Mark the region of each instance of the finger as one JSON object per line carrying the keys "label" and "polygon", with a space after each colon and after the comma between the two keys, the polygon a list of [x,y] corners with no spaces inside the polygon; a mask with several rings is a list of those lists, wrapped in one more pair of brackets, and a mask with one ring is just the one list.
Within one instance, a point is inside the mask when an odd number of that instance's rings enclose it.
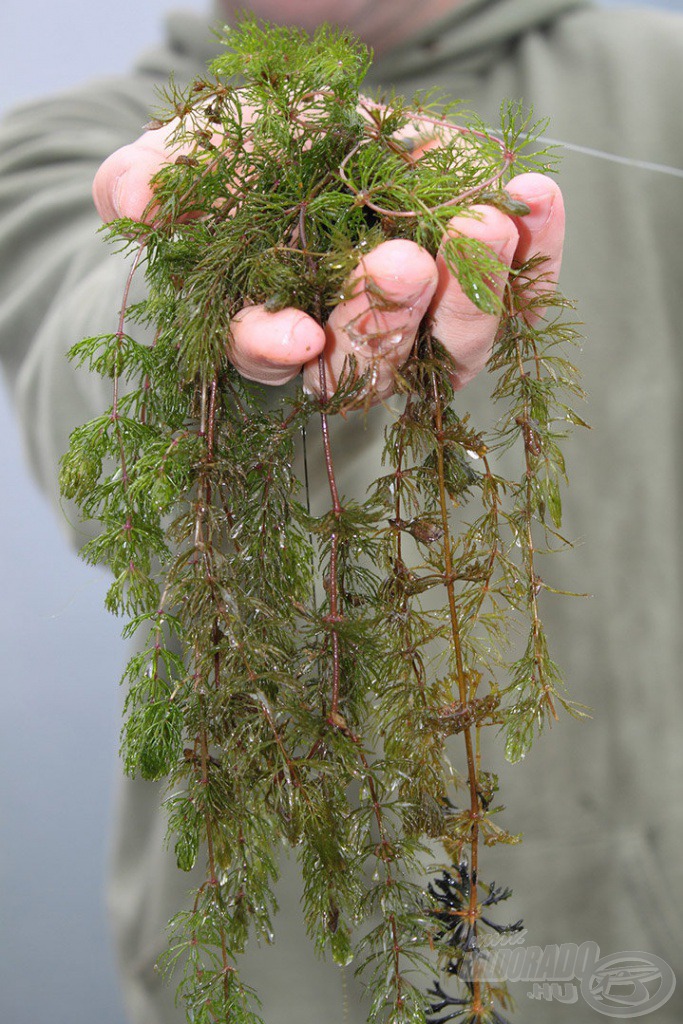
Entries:
{"label": "finger", "polygon": [[[446,348],[455,362],[454,386],[459,389],[463,387],[482,370],[490,354],[499,324],[499,316],[481,311],[465,293],[457,278],[449,270],[441,251],[437,256],[438,283],[430,308],[434,335]],[[449,222],[448,232],[478,240],[488,246],[504,266],[511,267],[518,245],[520,233],[512,218],[495,208],[487,205],[476,205],[471,208],[481,219],[459,214]],[[507,281],[507,274],[503,272],[495,279],[490,281],[492,292],[501,297]]]}
{"label": "finger", "polygon": [[[335,390],[345,361],[351,356],[355,357],[359,374],[369,370],[373,399],[379,401],[393,391],[394,371],[402,365],[409,356],[419,324],[427,310],[437,282],[437,273],[434,261],[425,250],[412,241],[396,239],[382,243],[362,260],[350,280],[357,286],[354,294],[335,308],[326,326],[325,365],[326,385],[329,395]],[[316,361],[308,361],[304,371],[304,383],[311,391],[320,392],[319,368]]]}
{"label": "finger", "polygon": [[93,198],[97,209],[105,224],[121,216],[141,221],[152,199],[153,191],[150,181],[159,170],[182,152],[182,147],[174,147],[172,153],[169,147],[169,136],[175,128],[175,122],[163,128],[147,131],[134,142],[121,148],[108,157],[99,168],[93,182]]}
{"label": "finger", "polygon": [[282,385],[294,378],[300,371],[303,364],[318,355],[325,345],[325,334],[322,327],[300,310],[289,308],[270,313],[262,306],[251,306],[245,308],[233,318],[231,325],[231,338],[228,353],[231,361],[239,372],[248,379],[271,385]]}
{"label": "finger", "polygon": [[[544,260],[537,272],[537,279],[529,290],[530,299],[555,289],[559,276],[562,258],[565,226],[565,214],[562,193],[556,182],[547,176],[537,173],[526,173],[513,178],[507,186],[507,190],[513,198],[522,200],[529,208],[528,215],[514,218],[519,234],[519,242],[515,257],[515,264],[520,265],[534,256],[543,256]],[[542,315],[543,309],[536,301],[534,310],[530,311],[529,320],[536,320]]]}

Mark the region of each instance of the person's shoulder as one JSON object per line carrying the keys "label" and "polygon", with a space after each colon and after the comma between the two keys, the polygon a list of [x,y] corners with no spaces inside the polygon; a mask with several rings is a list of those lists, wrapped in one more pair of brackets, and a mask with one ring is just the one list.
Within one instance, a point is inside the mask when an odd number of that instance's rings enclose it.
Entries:
{"label": "person's shoulder", "polygon": [[670,130],[683,118],[683,14],[649,8],[612,8],[582,7],[553,23],[549,36],[548,86],[557,98],[560,114],[555,120],[558,130],[574,141],[631,157],[679,167],[683,158],[683,143],[679,132]]}
{"label": "person's shoulder", "polygon": [[190,12],[172,12],[165,20],[164,39],[158,46],[143,53],[129,72],[87,81],[77,86],[21,104],[6,114],[0,127],[4,145],[11,144],[12,140],[38,135],[74,133],[74,138],[82,138],[84,134],[99,129],[112,135],[121,135],[124,141],[129,141],[143,131],[146,124],[158,111],[168,106],[163,99],[163,90],[171,78],[181,89],[205,68],[207,61],[216,54],[218,46],[211,21]]}
{"label": "person's shoulder", "polygon": [[628,58],[651,64],[662,59],[670,59],[677,62],[679,71],[683,71],[683,14],[672,11],[642,7],[609,8],[593,6],[579,8],[555,22],[558,35],[568,46],[574,46],[579,54],[583,53],[586,59],[594,59],[598,54],[610,65],[617,64]]}
{"label": "person's shoulder", "polygon": [[158,83],[146,75],[131,74],[126,76],[97,79],[72,88],[22,103],[6,113],[0,129],[4,150],[33,138],[60,137],[66,140],[70,135],[75,145],[87,134],[100,131],[130,139],[141,133],[150,116],[149,112],[154,103]]}

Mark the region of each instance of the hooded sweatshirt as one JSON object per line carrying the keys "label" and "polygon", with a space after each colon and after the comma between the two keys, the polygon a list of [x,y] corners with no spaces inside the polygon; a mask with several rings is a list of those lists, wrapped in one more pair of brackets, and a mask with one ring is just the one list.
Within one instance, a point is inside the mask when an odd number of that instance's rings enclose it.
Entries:
{"label": "hooded sweatshirt", "polygon": [[[592,431],[576,431],[569,443],[564,533],[577,543],[548,569],[556,589],[591,593],[587,599],[545,599],[543,614],[572,697],[590,707],[592,717],[580,725],[564,716],[518,766],[499,764],[505,826],[525,836],[521,846],[485,851],[482,877],[514,888],[509,918],[525,917],[527,947],[596,943],[603,957],[632,949],[659,956],[679,971],[683,946],[683,810],[680,793],[683,762],[681,460],[677,448],[681,430],[683,359],[678,306],[683,290],[680,242],[683,234],[683,17],[650,11],[596,9],[580,0],[464,0],[447,16],[374,64],[368,88],[394,87],[403,94],[437,86],[494,125],[502,102],[516,100],[550,122],[547,133],[566,145],[559,178],[569,213],[562,291],[576,301],[586,343],[580,358]],[[0,351],[15,393],[30,459],[45,490],[57,505],[57,465],[72,427],[96,414],[108,401],[105,385],[69,364],[63,355],[74,339],[109,329],[118,308],[126,268],[102,243],[89,189],[97,166],[110,152],[138,136],[156,104],[155,89],[173,70],[180,81],[199,72],[216,47],[205,20],[180,12],[168,17],[166,46],[143,56],[132,73],[18,109],[5,123],[0,134]],[[163,848],[165,825],[159,786],[126,780],[121,785],[110,894],[127,1004],[134,1024],[167,1024],[183,1018],[153,967],[166,944],[165,927],[191,883]],[[274,1024],[361,1024],[367,1011],[352,973],[315,961],[299,921],[300,889],[294,864],[284,858],[275,946],[248,951],[246,971],[264,999],[263,1017]],[[580,993],[580,981],[554,977],[549,967],[539,982],[567,981],[566,1004],[527,981],[510,985],[524,1022],[592,1024],[602,1012]],[[340,476],[346,494],[373,476],[380,436],[379,421],[347,423]],[[475,418],[486,411],[486,381],[473,384],[461,397]],[[683,1002],[677,992],[650,1018],[660,1024],[681,1021]]]}

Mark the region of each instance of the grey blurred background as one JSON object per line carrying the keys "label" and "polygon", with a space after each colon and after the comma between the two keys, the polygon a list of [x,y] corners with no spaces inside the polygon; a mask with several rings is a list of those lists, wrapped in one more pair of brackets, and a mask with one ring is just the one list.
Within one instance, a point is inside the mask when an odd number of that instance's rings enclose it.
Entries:
{"label": "grey blurred background", "polygon": [[[9,399],[0,384],[0,435],[3,439],[0,467],[0,960],[0,1020],[16,1024],[124,1024],[102,898],[118,742],[119,695],[116,684],[125,657],[117,623],[102,610],[105,576],[81,564],[65,545],[57,523],[26,470]],[[121,0],[106,6],[79,0],[2,0],[0,11],[0,114],[18,103],[100,75],[125,71],[138,52],[160,40],[163,13],[172,5],[164,0]],[[640,0],[643,5],[683,10],[683,0]],[[183,6],[199,11],[208,7],[208,0],[185,0]],[[602,0],[605,6],[636,6],[626,0]]]}

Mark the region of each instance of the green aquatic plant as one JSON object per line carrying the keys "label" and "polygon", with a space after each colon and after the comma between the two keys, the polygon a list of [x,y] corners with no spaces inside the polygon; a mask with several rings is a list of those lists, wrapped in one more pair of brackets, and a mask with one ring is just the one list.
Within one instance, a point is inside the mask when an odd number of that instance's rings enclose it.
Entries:
{"label": "green aquatic plant", "polygon": [[[495,133],[475,120],[453,125],[453,110],[434,99],[369,101],[359,92],[371,57],[352,36],[322,28],[314,35],[247,21],[225,35],[226,50],[187,91],[169,87],[166,111],[154,125],[168,127],[171,161],[155,177],[153,206],[142,221],[118,220],[110,234],[133,258],[117,331],[76,343],[70,357],[112,381],[112,406],[73,433],[62,467],[62,492],[100,527],[82,554],[113,572],[106,607],[127,619],[123,634],[140,642],[123,675],[127,690],[121,749],[127,773],[168,781],[169,839],[182,871],[205,863],[205,879],[174,921],[166,966],[177,968],[190,1022],[258,1021],[258,997],[240,980],[239,958],[248,941],[272,941],[279,848],[294,849],[303,875],[305,924],[316,948],[344,966],[354,961],[368,984],[370,1021],[417,1022],[447,1006],[447,1019],[498,1022],[506,994],[478,977],[479,936],[489,906],[505,896],[478,883],[482,847],[518,840],[500,824],[496,776],[482,767],[480,735],[488,726],[504,733],[507,757],[517,761],[560,707],[571,711],[540,620],[538,551],[561,547],[562,437],[577,417],[569,403],[581,393],[565,348],[576,339],[559,295],[537,286],[544,273],[542,256],[514,270],[501,301],[490,284],[506,268],[479,242],[452,232],[440,251],[474,303],[501,318],[489,371],[499,418],[484,431],[471,422],[453,388],[454,365],[425,318],[408,361],[396,373],[382,460],[367,494],[347,498],[338,488],[331,421],[364,416],[373,430],[374,362],[362,373],[352,357],[332,390],[321,357],[316,394],[299,387],[274,396],[241,377],[230,361],[231,320],[248,303],[299,307],[321,323],[353,289],[348,277],[365,252],[387,238],[410,238],[435,255],[450,217],[484,201],[523,216],[504,184],[520,170],[547,169],[548,155],[533,143],[539,130],[508,106]],[[327,508],[311,510],[300,451],[316,430],[328,491]],[[434,970],[434,950],[461,985],[459,996],[424,992],[420,974]],[[133,274],[145,272],[147,298],[135,306],[128,301]],[[425,863],[440,859],[451,873],[427,888]],[[415,160],[412,143],[424,135],[439,141]],[[375,289],[376,309],[391,308],[388,298]],[[454,915],[463,927],[448,928],[444,913]]]}

